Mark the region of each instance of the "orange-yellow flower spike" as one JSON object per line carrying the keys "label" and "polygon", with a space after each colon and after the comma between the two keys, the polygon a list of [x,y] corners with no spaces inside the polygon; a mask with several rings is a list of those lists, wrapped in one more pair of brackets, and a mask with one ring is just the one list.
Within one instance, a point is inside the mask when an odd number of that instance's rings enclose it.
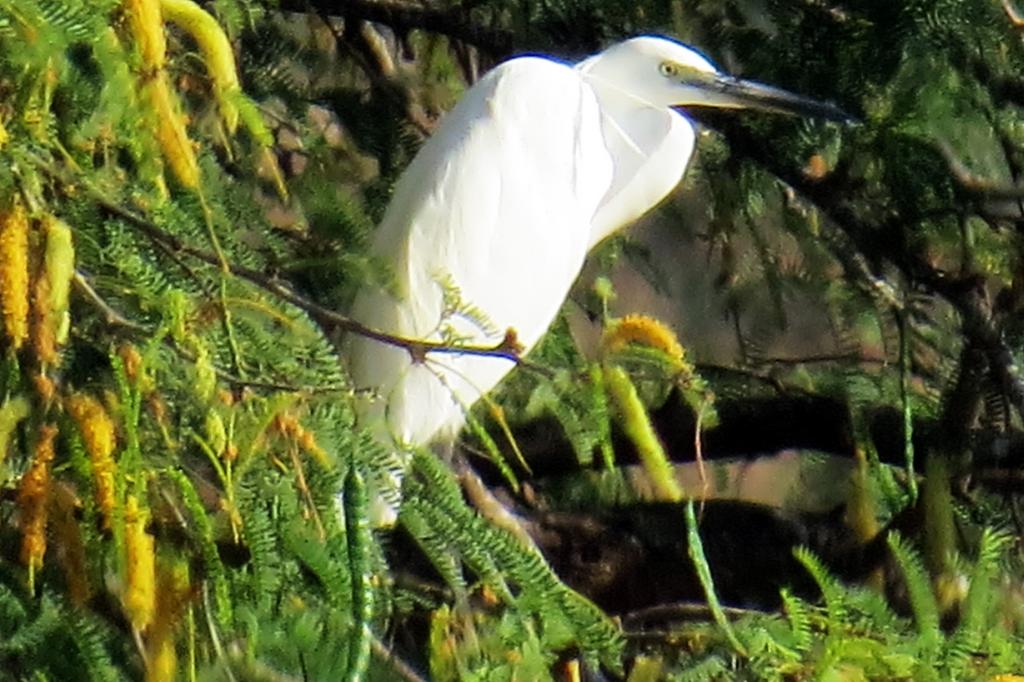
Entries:
{"label": "orange-yellow flower spike", "polygon": [[613,323],[604,333],[601,344],[603,353],[607,355],[621,350],[630,344],[641,344],[660,350],[682,367],[685,363],[685,352],[676,335],[667,325],[653,317],[642,315],[629,315]]}
{"label": "orange-yellow flower spike", "polygon": [[178,663],[175,645],[175,636],[180,621],[194,595],[186,562],[180,560],[176,562],[166,561],[166,557],[161,557],[157,567],[156,580],[156,610],[151,624],[146,633],[145,641],[146,655],[145,682],[173,682],[176,678]]}
{"label": "orange-yellow flower spike", "polygon": [[200,175],[197,158],[186,128],[178,97],[170,88],[167,73],[161,72],[147,86],[148,95],[156,117],[156,136],[165,159],[178,181],[186,188],[194,189],[199,186]]}
{"label": "orange-yellow flower spike", "polygon": [[273,422],[273,426],[283,437],[291,439],[323,466],[328,469],[331,464],[329,455],[318,444],[313,433],[305,428],[293,415],[285,414],[278,414]]}
{"label": "orange-yellow flower spike", "polygon": [[156,579],[154,537],[146,531],[148,515],[144,509],[140,509],[136,495],[127,495],[124,512],[125,528],[126,574],[123,604],[133,627],[140,632],[145,631],[152,621],[156,603]]}
{"label": "orange-yellow flower spike", "polygon": [[217,98],[221,115],[229,132],[236,131],[239,120],[239,112],[231,97],[240,93],[240,89],[237,69],[231,45],[225,33],[215,18],[191,0],[160,0],[164,20],[175,24],[192,36],[202,55],[213,84],[214,93]]}
{"label": "orange-yellow flower spike", "polygon": [[29,219],[23,203],[17,199],[0,217],[0,308],[3,318],[4,328],[8,339],[15,350],[21,348],[29,334],[29,266],[28,249]]}
{"label": "orange-yellow flower spike", "polygon": [[78,393],[68,398],[65,407],[78,425],[92,466],[96,503],[102,514],[104,528],[111,529],[115,502],[115,490],[114,486],[115,468],[113,457],[116,441],[114,424],[104,407],[96,398],[84,393]]}
{"label": "orange-yellow flower spike", "polygon": [[145,674],[145,682],[173,682],[176,678],[176,674],[178,665],[174,639],[168,635],[163,637],[148,647],[149,651]]}
{"label": "orange-yellow flower spike", "polygon": [[166,42],[161,13],[160,0],[125,0],[124,8],[146,69],[152,73],[163,68],[165,62],[166,48]]}
{"label": "orange-yellow flower spike", "polygon": [[135,345],[129,343],[125,343],[119,347],[118,354],[124,365],[124,369],[127,377],[131,382],[139,382],[144,361],[142,356]]}
{"label": "orange-yellow flower spike", "polygon": [[188,135],[177,94],[171,90],[168,77],[164,69],[166,58],[166,37],[164,31],[160,0],[125,0],[124,7],[130,22],[131,30],[143,60],[142,90],[152,109],[156,126],[156,137],[165,160],[180,183],[187,188],[196,189],[199,183],[199,171],[195,153]]}
{"label": "orange-yellow flower spike", "polygon": [[50,289],[48,280],[44,277],[40,277],[35,280],[32,300],[31,331],[32,348],[36,356],[43,364],[52,366],[57,364],[59,358],[54,327],[52,323],[49,305]]}
{"label": "orange-yellow flower spike", "polygon": [[42,567],[46,546],[47,505],[50,489],[50,472],[55,453],[54,442],[58,431],[56,426],[48,423],[40,429],[32,463],[21,479],[18,492],[17,500],[21,515],[22,540],[21,559],[28,566],[30,573],[30,584],[35,571]]}

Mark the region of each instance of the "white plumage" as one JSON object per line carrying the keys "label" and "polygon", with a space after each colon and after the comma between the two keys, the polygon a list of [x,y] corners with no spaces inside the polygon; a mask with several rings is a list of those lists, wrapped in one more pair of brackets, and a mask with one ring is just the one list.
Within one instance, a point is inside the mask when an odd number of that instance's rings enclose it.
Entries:
{"label": "white plumage", "polygon": [[[640,217],[664,198],[679,182],[694,151],[695,129],[672,105],[757,106],[774,109],[794,108],[835,118],[837,110],[770,88],[725,77],[696,51],[665,38],[641,37],[622,42],[574,66],[535,56],[515,58],[498,66],[467,91],[403,174],[373,242],[373,254],[392,264],[397,284],[396,293],[368,287],[358,293],[349,315],[371,328],[405,337],[439,341],[446,325],[468,344],[497,344],[511,327],[526,348],[532,347],[552,323],[583,263],[587,251],[610,234]],[[354,335],[346,339],[346,353],[354,386],[372,390],[374,397],[360,404],[360,421],[393,451],[454,436],[463,424],[465,411],[514,367],[508,359],[433,352],[424,364],[415,364],[406,350]],[[445,316],[444,283],[458,287],[461,301],[483,312],[490,323],[482,326],[464,316]]]}

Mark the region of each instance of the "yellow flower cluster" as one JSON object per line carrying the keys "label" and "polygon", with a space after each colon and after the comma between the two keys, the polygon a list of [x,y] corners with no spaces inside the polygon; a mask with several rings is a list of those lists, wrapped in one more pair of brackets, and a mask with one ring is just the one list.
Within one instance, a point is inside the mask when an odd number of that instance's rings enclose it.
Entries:
{"label": "yellow flower cluster", "polygon": [[0,214],[0,310],[2,310],[5,333],[12,347],[16,350],[20,349],[28,337],[29,291],[29,219],[25,208],[20,200],[16,200]]}
{"label": "yellow flower cluster", "polygon": [[659,350],[681,366],[685,364],[685,353],[674,332],[664,323],[652,317],[641,315],[628,315],[620,320],[614,322],[605,330],[601,343],[602,351],[606,355],[620,351],[630,344],[639,344],[648,346]]}
{"label": "yellow flower cluster", "polygon": [[176,24],[191,35],[203,56],[226,128],[232,133],[236,130],[240,115],[233,99],[240,91],[236,65],[230,43],[223,30],[214,18],[191,0],[125,0],[124,8],[144,66],[141,89],[153,110],[156,123],[156,137],[165,160],[176,178],[186,188],[195,189],[199,187],[200,175],[195,149],[189,136],[178,96],[172,88],[166,70],[166,38],[163,25],[165,19]]}
{"label": "yellow flower cluster", "polygon": [[29,468],[22,476],[18,491],[17,500],[21,515],[22,540],[21,559],[29,568],[29,579],[31,588],[35,571],[42,567],[46,546],[47,502],[49,498],[51,465],[55,455],[54,442],[58,431],[56,426],[48,423],[40,429],[33,459]]}
{"label": "yellow flower cluster", "polygon": [[71,281],[74,275],[74,251],[70,227],[53,216],[45,213],[40,223],[45,244],[40,255],[33,254],[33,244],[40,242],[33,233],[33,223],[22,201],[16,197],[7,209],[0,212],[0,310],[7,339],[14,350],[20,350],[31,336],[33,352],[43,365],[56,365],[59,361],[58,348],[66,340],[69,327],[68,302]]}
{"label": "yellow flower cluster", "polygon": [[156,604],[156,577],[154,539],[146,530],[148,515],[144,509],[140,509],[136,495],[128,495],[125,504],[124,514],[125,532],[124,538],[126,555],[125,564],[126,573],[125,590],[123,596],[123,605],[133,627],[140,632],[144,631],[152,621]]}
{"label": "yellow flower cluster", "polygon": [[115,504],[115,464],[113,458],[116,441],[114,423],[101,403],[95,397],[82,393],[71,395],[65,402],[65,408],[78,425],[92,466],[95,491],[95,500],[103,516],[104,528],[111,529]]}
{"label": "yellow flower cluster", "polygon": [[145,682],[171,682],[176,679],[178,664],[175,642],[175,632],[193,596],[193,589],[190,581],[187,563],[180,562],[176,563],[165,561],[166,557],[161,556],[156,570],[156,603],[154,616],[147,630],[145,639],[146,657]]}
{"label": "yellow flower cluster", "polygon": [[125,0],[124,7],[134,37],[144,64],[149,69],[158,70],[164,67],[166,51],[166,39],[162,24],[160,0]]}
{"label": "yellow flower cluster", "polygon": [[152,108],[156,123],[156,137],[165,159],[178,181],[191,190],[199,186],[199,170],[195,152],[187,132],[177,96],[171,89],[168,75],[164,69],[166,58],[166,40],[163,25],[160,0],[125,0],[124,8],[143,63],[142,83],[141,88]]}
{"label": "yellow flower cluster", "polygon": [[273,428],[284,437],[293,440],[304,450],[311,455],[322,465],[326,467],[330,467],[330,459],[327,453],[318,444],[313,433],[305,428],[294,415],[280,414],[274,418]]}

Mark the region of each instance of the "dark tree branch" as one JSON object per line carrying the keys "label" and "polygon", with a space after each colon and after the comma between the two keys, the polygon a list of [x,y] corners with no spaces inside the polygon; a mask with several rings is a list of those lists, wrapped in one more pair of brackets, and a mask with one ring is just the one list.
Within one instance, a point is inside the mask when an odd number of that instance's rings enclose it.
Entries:
{"label": "dark tree branch", "polygon": [[277,278],[239,265],[223,262],[219,256],[186,244],[176,237],[165,232],[157,225],[127,209],[99,195],[93,195],[94,199],[99,207],[111,215],[123,220],[155,243],[174,252],[181,253],[219,268],[225,268],[230,274],[247,281],[305,311],[314,319],[323,326],[357,334],[384,344],[403,348],[409,352],[415,362],[424,362],[428,353],[462,354],[503,358],[523,365],[522,349],[513,330],[509,329],[502,341],[492,346],[455,345],[439,342],[408,338],[375,330],[354,320],[322,306],[298,294]]}
{"label": "dark tree branch", "polygon": [[514,47],[512,31],[484,26],[473,20],[469,12],[462,8],[449,9],[435,6],[428,2],[413,2],[409,0],[309,0],[280,0],[279,9],[293,12],[306,13],[311,10],[330,16],[343,16],[349,19],[375,22],[389,26],[399,32],[418,29],[440,34],[477,46],[496,59],[509,55]]}
{"label": "dark tree branch", "polygon": [[522,357],[524,351],[513,328],[509,328],[501,341],[492,346],[464,345],[408,338],[375,330],[299,295],[278,278],[243,266],[226,262],[221,256],[186,244],[180,239],[166,232],[158,225],[113,201],[82,177],[72,181],[65,177],[65,173],[41,158],[33,158],[34,165],[43,173],[62,185],[85,189],[98,208],[140,232],[156,246],[175,258],[182,254],[206,263],[248,282],[303,310],[323,327],[354,333],[384,344],[402,348],[408,351],[414,362],[424,362],[429,353],[441,353],[502,358],[532,369],[540,369]]}
{"label": "dark tree branch", "polygon": [[[146,325],[130,320],[116,310],[102,298],[89,281],[87,276],[76,270],[72,280],[76,289],[96,308],[103,314],[104,321],[108,327],[119,328],[142,335],[152,336],[157,330]],[[236,387],[315,394],[350,392],[352,387],[341,385],[329,386],[308,386],[279,382],[273,382],[247,379],[215,366],[214,371],[219,378]],[[198,360],[195,354],[186,350],[169,338],[165,338],[163,342],[181,357],[194,365]]]}
{"label": "dark tree branch", "polygon": [[339,50],[350,54],[367,76],[375,90],[399,102],[405,113],[406,117],[423,138],[429,136],[436,125],[426,114],[413,88],[397,76],[397,68],[383,36],[368,22],[362,19],[355,19],[346,15],[343,30],[339,30],[334,19],[321,11],[319,16],[331,33]]}
{"label": "dark tree branch", "polygon": [[977,176],[970,171],[948,143],[940,141],[935,146],[947,162],[951,176],[961,190],[974,198],[985,201],[1000,200],[1007,200],[1018,201],[1024,198],[1024,187],[1010,184],[1002,184]]}
{"label": "dark tree branch", "polygon": [[[822,234],[832,244],[834,253],[847,273],[868,284],[874,294],[897,311],[905,310],[903,301],[891,283],[875,274],[864,254],[892,263],[912,285],[926,288],[948,301],[959,313],[962,330],[968,342],[985,354],[991,372],[1018,412],[1024,417],[1024,379],[993,315],[992,306],[985,293],[983,279],[977,276],[955,277],[935,268],[912,250],[904,241],[905,225],[912,221],[907,217],[896,215],[877,225],[865,223],[846,202],[853,190],[839,186],[844,177],[824,183],[807,179],[755,136],[738,125],[727,125],[724,133],[733,151],[765,169],[815,206],[826,219],[822,224]],[[878,235],[888,235],[882,250]]]}

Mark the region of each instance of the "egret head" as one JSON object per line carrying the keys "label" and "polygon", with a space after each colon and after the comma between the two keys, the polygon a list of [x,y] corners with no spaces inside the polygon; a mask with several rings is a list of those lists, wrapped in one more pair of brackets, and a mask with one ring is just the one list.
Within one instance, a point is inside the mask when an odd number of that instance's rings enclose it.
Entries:
{"label": "egret head", "polygon": [[738,79],[723,73],[710,61],[696,50],[668,38],[649,36],[640,36],[614,45],[581,63],[579,69],[595,88],[612,88],[654,106],[704,106],[724,108],[750,108],[844,122],[851,120],[850,116],[833,105],[817,101],[760,83]]}

